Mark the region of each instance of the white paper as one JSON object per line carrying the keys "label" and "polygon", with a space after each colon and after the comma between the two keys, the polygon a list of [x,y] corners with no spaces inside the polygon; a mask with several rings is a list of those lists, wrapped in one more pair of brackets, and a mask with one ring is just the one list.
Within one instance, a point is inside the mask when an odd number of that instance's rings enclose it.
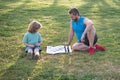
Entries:
{"label": "white paper", "polygon": [[61,45],[57,46],[53,46],[55,47],[51,46],[47,46],[46,53],[51,54],[64,53],[68,53],[72,52],[71,46],[66,46]]}

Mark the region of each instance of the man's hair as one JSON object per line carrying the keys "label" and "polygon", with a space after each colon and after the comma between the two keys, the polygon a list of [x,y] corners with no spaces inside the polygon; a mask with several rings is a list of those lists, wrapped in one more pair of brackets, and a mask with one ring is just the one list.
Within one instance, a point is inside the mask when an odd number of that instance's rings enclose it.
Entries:
{"label": "man's hair", "polygon": [[34,21],[30,22],[30,23],[28,27],[28,32],[34,33],[38,31],[35,31],[40,28],[41,26],[42,28],[41,24],[37,21]]}
{"label": "man's hair", "polygon": [[80,15],[78,9],[74,8],[72,8],[69,10],[69,14],[78,15],[76,14]]}

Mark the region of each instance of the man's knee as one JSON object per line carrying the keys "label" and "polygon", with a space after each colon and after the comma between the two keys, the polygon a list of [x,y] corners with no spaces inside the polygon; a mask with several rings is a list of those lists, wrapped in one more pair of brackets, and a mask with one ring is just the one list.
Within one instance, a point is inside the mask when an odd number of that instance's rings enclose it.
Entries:
{"label": "man's knee", "polygon": [[75,43],[74,45],[73,43],[72,49],[73,51],[80,50],[80,47],[78,47],[82,45],[82,43]]}
{"label": "man's knee", "polygon": [[72,47],[73,52],[74,51],[76,50],[76,46],[74,44]]}
{"label": "man's knee", "polygon": [[76,47],[78,43],[76,43],[72,45],[72,49],[73,51],[76,50]]}
{"label": "man's knee", "polygon": [[87,50],[89,47],[83,43],[75,43],[72,47],[73,52],[74,51],[83,50]]}

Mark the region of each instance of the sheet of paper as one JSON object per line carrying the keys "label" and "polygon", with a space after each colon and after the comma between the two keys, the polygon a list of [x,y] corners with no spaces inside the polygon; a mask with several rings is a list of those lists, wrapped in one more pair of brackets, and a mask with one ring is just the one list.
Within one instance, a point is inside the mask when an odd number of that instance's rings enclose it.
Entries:
{"label": "sheet of paper", "polygon": [[51,54],[64,53],[71,53],[72,51],[71,46],[66,46],[60,45],[58,46],[47,46],[46,53]]}

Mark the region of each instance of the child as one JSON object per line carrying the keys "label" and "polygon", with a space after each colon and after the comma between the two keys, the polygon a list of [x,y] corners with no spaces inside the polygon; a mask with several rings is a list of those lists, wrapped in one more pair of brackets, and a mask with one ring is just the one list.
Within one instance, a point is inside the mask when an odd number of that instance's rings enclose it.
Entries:
{"label": "child", "polygon": [[40,47],[42,39],[40,33],[39,35],[38,30],[42,27],[40,23],[37,21],[34,21],[30,22],[30,23],[28,27],[28,32],[26,32],[24,36],[22,41],[25,45],[26,46],[25,51],[27,52],[29,59],[36,58],[34,59],[38,59],[40,55],[39,52],[41,49],[41,47]]}

